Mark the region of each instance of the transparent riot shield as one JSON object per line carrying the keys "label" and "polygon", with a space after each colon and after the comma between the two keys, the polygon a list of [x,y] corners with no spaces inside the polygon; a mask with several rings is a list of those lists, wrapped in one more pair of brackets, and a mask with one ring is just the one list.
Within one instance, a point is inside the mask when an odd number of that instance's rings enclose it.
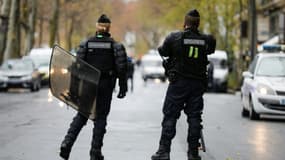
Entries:
{"label": "transparent riot shield", "polygon": [[85,62],[79,58],[77,58],[73,55],[67,51],[56,45],[53,49],[51,58],[49,71],[50,73],[50,88],[53,95],[54,96],[65,103],[81,113],[89,119],[94,120],[96,111],[96,99],[97,91],[100,75],[100,71]]}

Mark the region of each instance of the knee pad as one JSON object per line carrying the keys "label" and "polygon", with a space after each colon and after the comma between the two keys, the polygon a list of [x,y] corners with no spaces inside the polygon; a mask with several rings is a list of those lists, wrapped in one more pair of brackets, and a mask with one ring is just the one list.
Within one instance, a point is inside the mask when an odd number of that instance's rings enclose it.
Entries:
{"label": "knee pad", "polygon": [[171,128],[176,126],[176,124],[177,120],[173,118],[169,118],[165,117],[162,123],[162,126],[166,128]]}
{"label": "knee pad", "polygon": [[88,118],[87,118],[80,113],[78,113],[73,119],[73,123],[74,121],[77,126],[77,124],[80,125],[86,125],[86,124],[88,120]]}
{"label": "knee pad", "polygon": [[176,119],[164,119],[162,123],[162,128],[163,126],[162,133],[162,138],[171,139],[175,136],[176,132]]}

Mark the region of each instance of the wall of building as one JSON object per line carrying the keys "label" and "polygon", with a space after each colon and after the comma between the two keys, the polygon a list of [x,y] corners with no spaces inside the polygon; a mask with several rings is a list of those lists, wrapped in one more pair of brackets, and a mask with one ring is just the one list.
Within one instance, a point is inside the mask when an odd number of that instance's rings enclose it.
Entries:
{"label": "wall of building", "polygon": [[273,37],[278,36],[279,38],[279,43],[285,43],[284,36],[285,38],[285,1],[283,0],[257,0],[257,4],[258,6],[257,10],[258,16],[258,20],[257,24],[258,30],[258,42],[262,42],[267,40]]}

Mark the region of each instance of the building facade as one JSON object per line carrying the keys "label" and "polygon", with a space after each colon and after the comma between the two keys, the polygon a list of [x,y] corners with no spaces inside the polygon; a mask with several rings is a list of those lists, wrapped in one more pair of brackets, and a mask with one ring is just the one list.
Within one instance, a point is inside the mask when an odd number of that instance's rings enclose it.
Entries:
{"label": "building facade", "polygon": [[263,43],[269,40],[274,39],[276,40],[272,42],[279,41],[275,43],[284,44],[285,44],[285,0],[257,0],[257,19],[258,17],[257,24],[257,39],[258,43]]}

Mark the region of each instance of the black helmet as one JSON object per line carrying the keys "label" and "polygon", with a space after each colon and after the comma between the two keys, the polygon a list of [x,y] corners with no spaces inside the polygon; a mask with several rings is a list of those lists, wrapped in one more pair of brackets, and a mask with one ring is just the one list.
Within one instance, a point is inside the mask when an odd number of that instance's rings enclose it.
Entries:
{"label": "black helmet", "polygon": [[188,16],[195,17],[200,17],[200,16],[199,12],[195,9],[190,10],[187,14]]}
{"label": "black helmet", "polygon": [[100,23],[111,23],[111,20],[104,14],[103,14],[98,18],[97,22]]}
{"label": "black helmet", "polygon": [[111,24],[111,20],[104,14],[102,14],[98,19],[96,24],[96,28],[97,32],[109,32]]}
{"label": "black helmet", "polygon": [[184,25],[184,27],[190,28],[189,27],[193,29],[197,29],[199,27],[200,21],[200,16],[199,12],[195,9],[190,10],[185,16]]}

